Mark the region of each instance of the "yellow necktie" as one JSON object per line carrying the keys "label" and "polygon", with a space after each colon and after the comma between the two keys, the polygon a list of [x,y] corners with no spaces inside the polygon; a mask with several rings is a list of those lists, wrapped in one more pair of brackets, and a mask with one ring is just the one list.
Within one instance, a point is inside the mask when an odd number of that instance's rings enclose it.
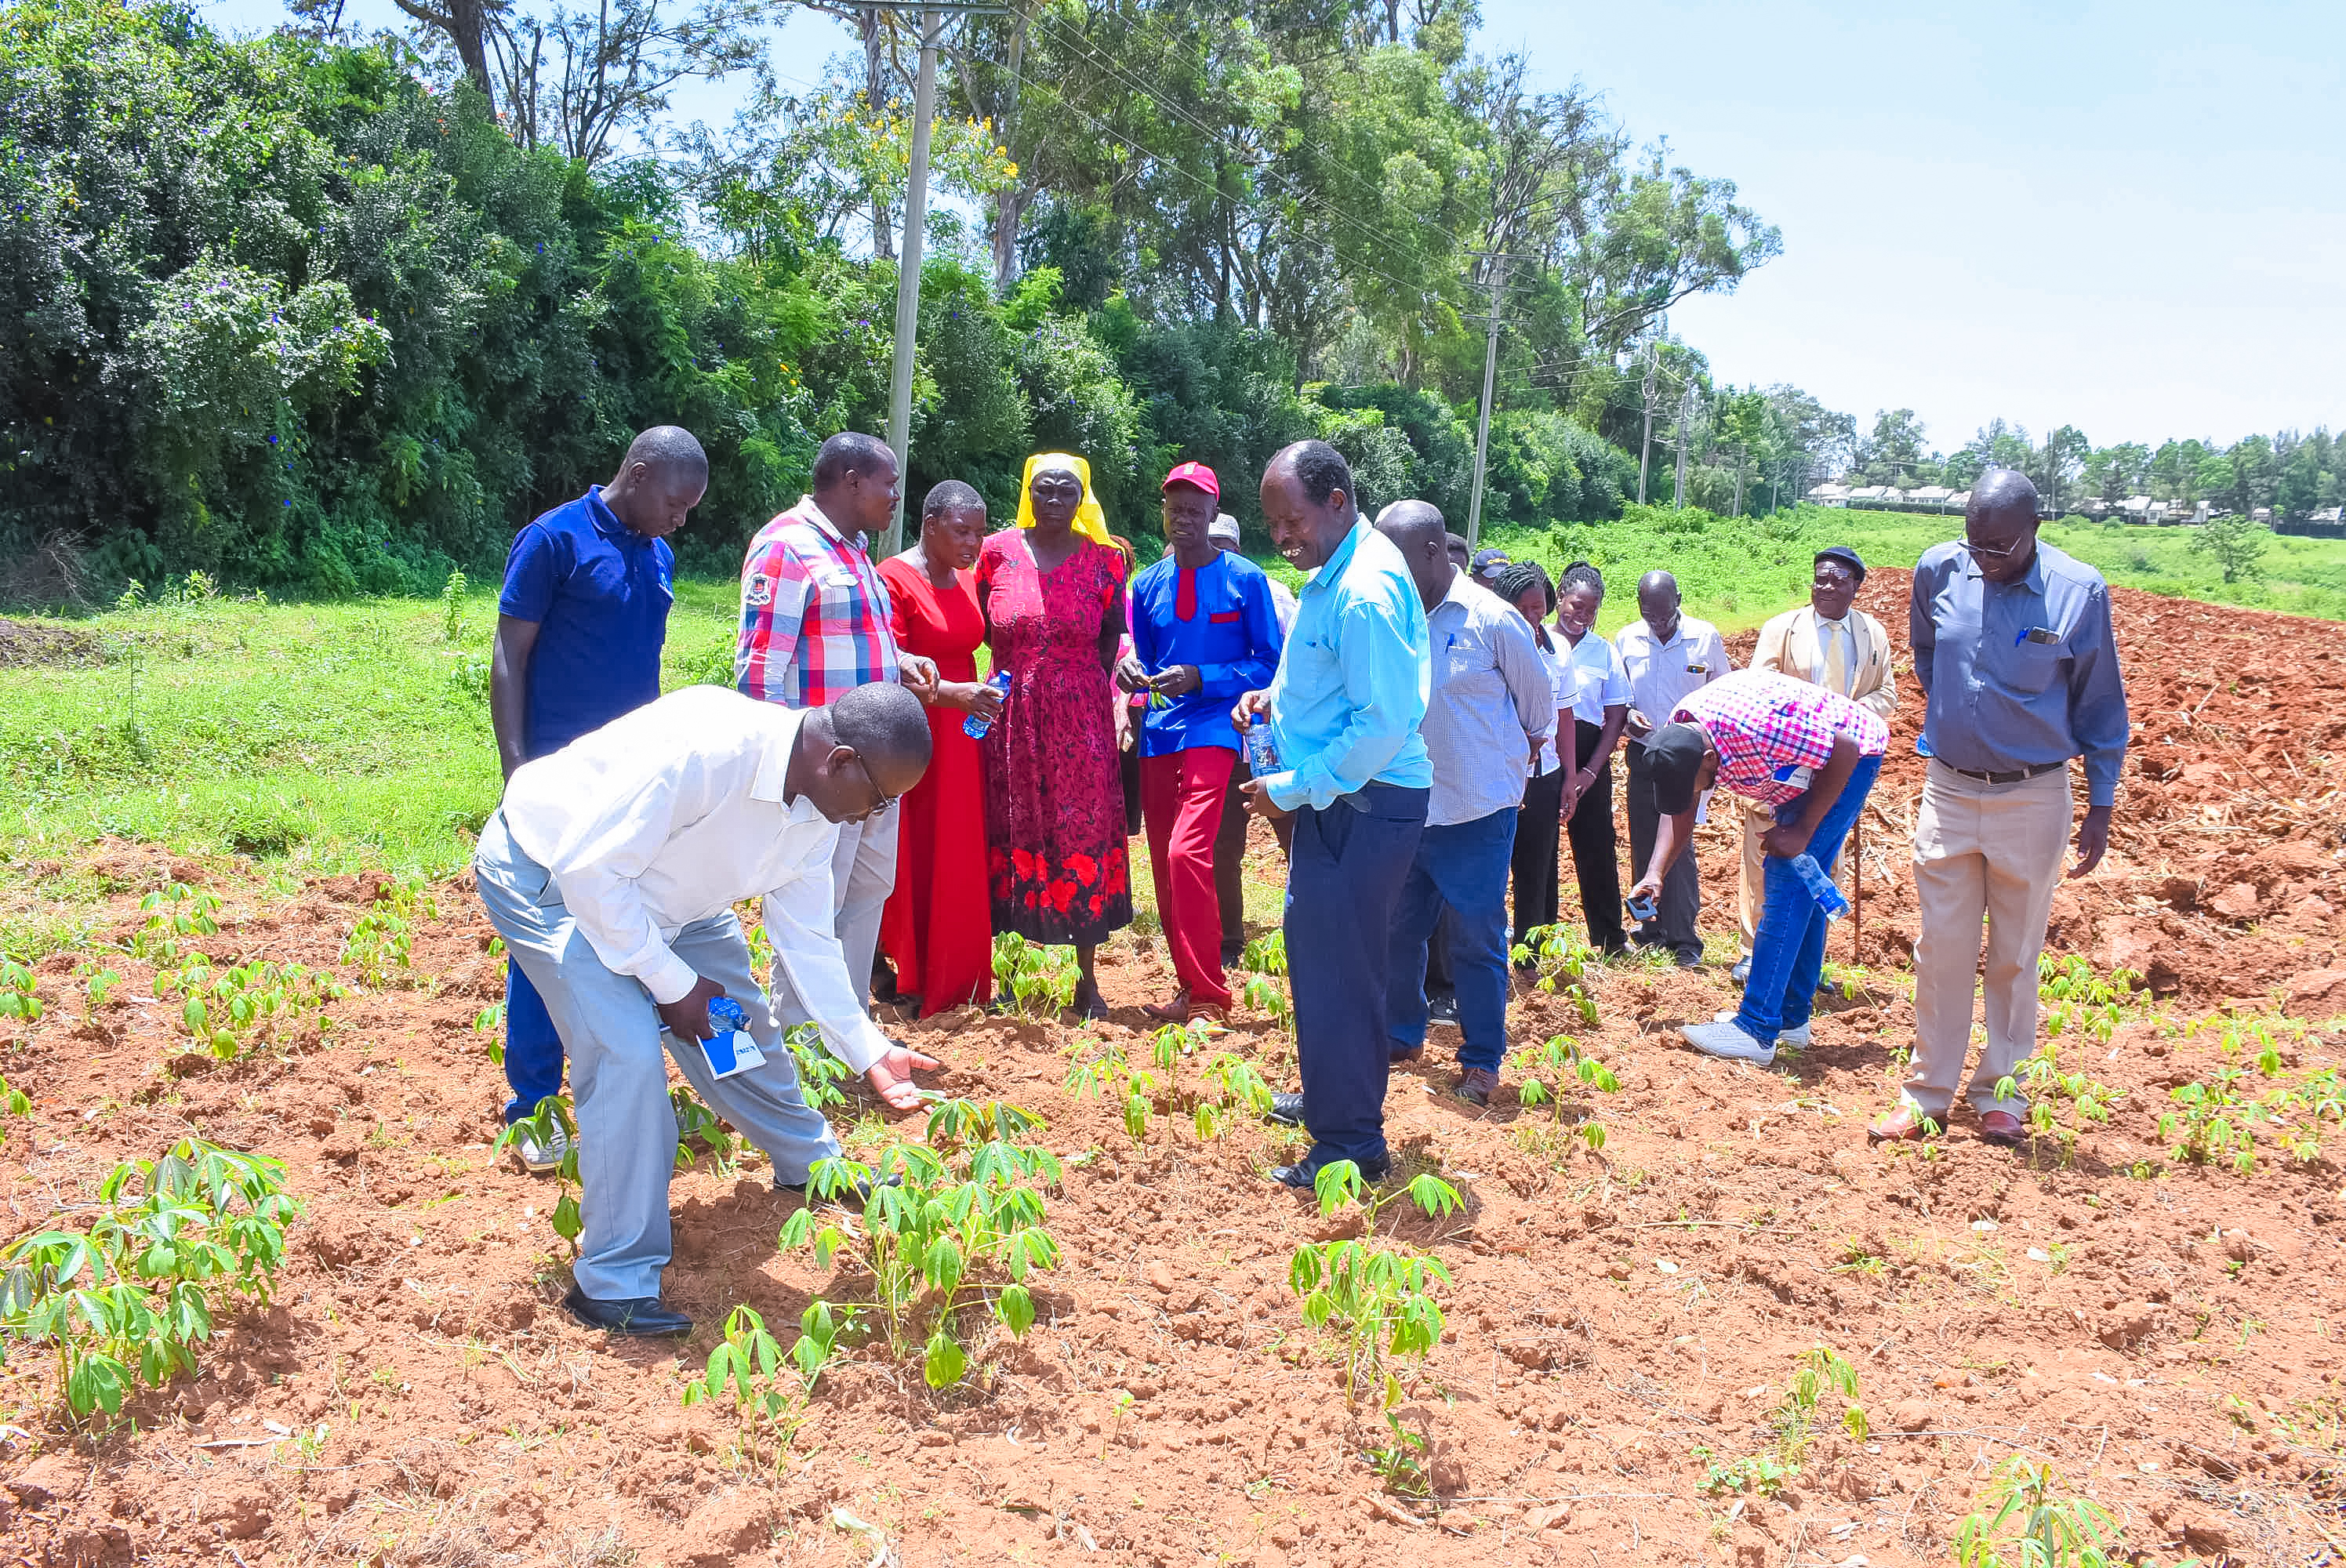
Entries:
{"label": "yellow necktie", "polygon": [[1828,638],[1825,663],[1825,684],[1828,688],[1846,696],[1851,692],[1853,679],[1850,658],[1851,630],[1845,621],[1837,625],[1820,625],[1820,632]]}

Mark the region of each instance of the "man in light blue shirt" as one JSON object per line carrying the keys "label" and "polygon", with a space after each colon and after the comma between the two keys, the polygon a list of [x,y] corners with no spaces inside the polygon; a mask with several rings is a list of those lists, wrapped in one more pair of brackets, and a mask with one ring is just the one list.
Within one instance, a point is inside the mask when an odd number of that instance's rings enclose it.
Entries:
{"label": "man in light blue shirt", "polygon": [[1250,809],[1270,819],[1296,816],[1284,921],[1303,1093],[1280,1108],[1312,1132],[1313,1146],[1301,1161],[1271,1173],[1284,1185],[1310,1191],[1322,1166],[1351,1158],[1372,1181],[1390,1173],[1382,1116],[1389,1066],[1385,1036],[1389,943],[1397,902],[1426,819],[1433,769],[1418,729],[1426,711],[1432,677],[1426,616],[1406,564],[1392,544],[1359,519],[1349,465],[1324,442],[1295,443],[1275,456],[1260,483],[1263,515],[1276,547],[1309,578],[1270,688],[1242,695],[1232,713],[1240,728],[1267,718],[1281,767],[1260,772],[1242,788]]}

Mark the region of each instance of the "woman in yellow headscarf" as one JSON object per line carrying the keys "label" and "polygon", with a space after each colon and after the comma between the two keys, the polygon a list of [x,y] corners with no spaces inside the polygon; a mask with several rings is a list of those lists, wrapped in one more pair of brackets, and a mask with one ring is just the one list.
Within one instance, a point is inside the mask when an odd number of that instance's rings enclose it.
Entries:
{"label": "woman in yellow headscarf", "polygon": [[994,930],[1015,931],[1035,943],[1076,946],[1081,972],[1075,1004],[1081,1017],[1106,1015],[1095,972],[1096,946],[1132,919],[1126,827],[1118,775],[1110,672],[1125,626],[1126,559],[1107,541],[1107,521],[1090,488],[1088,463],[1076,455],[1046,453],[1027,460],[1016,526],[988,536],[975,571],[993,667],[1012,677],[1002,716],[985,738],[989,884]]}

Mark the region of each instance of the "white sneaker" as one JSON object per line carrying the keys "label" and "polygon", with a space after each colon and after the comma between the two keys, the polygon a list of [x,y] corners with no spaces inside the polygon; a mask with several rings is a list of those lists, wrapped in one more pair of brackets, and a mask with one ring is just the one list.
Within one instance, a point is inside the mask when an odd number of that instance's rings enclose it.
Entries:
{"label": "white sneaker", "polygon": [[536,1175],[550,1174],[559,1169],[571,1146],[570,1138],[557,1126],[553,1129],[549,1138],[542,1142],[529,1130],[518,1131],[511,1144],[526,1170]]}
{"label": "white sneaker", "polygon": [[1683,1032],[1688,1045],[1701,1054],[1722,1059],[1744,1061],[1764,1067],[1771,1064],[1775,1054],[1774,1046],[1761,1044],[1733,1022],[1686,1025]]}
{"label": "white sneaker", "polygon": [[[1776,1043],[1780,1045],[1789,1045],[1796,1049],[1807,1049],[1811,1042],[1810,1023],[1805,1023],[1796,1028],[1780,1030]],[[1733,1023],[1739,1016],[1739,1012],[1727,1009],[1715,1014],[1715,1022],[1721,1024]]]}

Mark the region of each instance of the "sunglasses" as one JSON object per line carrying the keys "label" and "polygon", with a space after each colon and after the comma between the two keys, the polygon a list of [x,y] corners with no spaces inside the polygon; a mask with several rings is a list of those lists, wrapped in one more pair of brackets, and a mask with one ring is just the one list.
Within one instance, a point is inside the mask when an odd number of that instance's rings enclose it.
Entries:
{"label": "sunglasses", "polygon": [[1962,544],[1962,548],[1976,558],[1993,562],[1999,562],[2010,558],[2019,549],[2019,541],[2008,546],[1998,547],[1976,545],[1966,539]]}

